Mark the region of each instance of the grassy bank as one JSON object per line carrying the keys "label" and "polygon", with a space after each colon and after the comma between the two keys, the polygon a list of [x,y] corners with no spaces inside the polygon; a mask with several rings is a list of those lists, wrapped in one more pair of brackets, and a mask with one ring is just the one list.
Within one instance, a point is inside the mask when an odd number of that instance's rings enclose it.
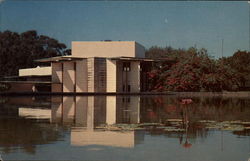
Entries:
{"label": "grassy bank", "polygon": [[225,92],[171,92],[175,95],[181,97],[243,97],[247,98],[249,97],[250,99],[250,91],[245,91],[233,92],[229,92],[223,91]]}

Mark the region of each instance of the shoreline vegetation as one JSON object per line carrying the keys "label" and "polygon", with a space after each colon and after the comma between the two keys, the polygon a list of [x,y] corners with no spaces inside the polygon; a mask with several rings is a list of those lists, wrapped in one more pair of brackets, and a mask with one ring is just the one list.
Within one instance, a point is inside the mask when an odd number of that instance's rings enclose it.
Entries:
{"label": "shoreline vegetation", "polygon": [[[183,120],[179,119],[167,119],[166,122],[171,125],[168,125],[168,126],[162,123],[150,123],[130,124],[114,124],[110,125],[104,124],[99,126],[95,128],[96,130],[113,131],[125,131],[144,130],[148,130],[152,129],[156,130],[160,130],[163,132],[184,132],[188,130],[182,126],[183,124]],[[198,123],[202,125],[206,129],[214,129],[226,131],[238,131],[249,130],[250,128],[250,122],[237,120],[239,121],[224,121],[204,120],[199,120]]]}
{"label": "shoreline vegetation", "polygon": [[146,57],[151,58],[158,58],[165,60],[167,61],[156,63],[152,71],[148,72],[149,82],[149,89],[152,91],[161,91],[192,92],[211,92],[234,91],[245,91],[250,90],[250,75],[249,77],[250,69],[249,65],[250,61],[250,52],[237,50],[233,55],[228,57],[224,57],[216,59],[210,56],[208,51],[203,48],[199,49],[195,47],[191,47],[187,49],[175,49],[168,46],[164,47],[166,48],[155,46],[147,50]]}

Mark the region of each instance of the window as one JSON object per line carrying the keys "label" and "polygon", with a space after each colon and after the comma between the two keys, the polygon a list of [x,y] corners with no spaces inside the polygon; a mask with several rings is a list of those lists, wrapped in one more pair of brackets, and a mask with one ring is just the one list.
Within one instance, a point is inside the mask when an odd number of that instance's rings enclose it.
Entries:
{"label": "window", "polygon": [[127,85],[127,91],[130,92],[130,85]]}
{"label": "window", "polygon": [[128,71],[126,72],[130,71],[130,62],[123,62],[123,71]]}
{"label": "window", "polygon": [[131,86],[129,85],[123,85],[122,87],[122,91],[125,92],[130,92],[131,90]]}
{"label": "window", "polygon": [[130,97],[123,97],[122,100],[123,103],[130,103]]}

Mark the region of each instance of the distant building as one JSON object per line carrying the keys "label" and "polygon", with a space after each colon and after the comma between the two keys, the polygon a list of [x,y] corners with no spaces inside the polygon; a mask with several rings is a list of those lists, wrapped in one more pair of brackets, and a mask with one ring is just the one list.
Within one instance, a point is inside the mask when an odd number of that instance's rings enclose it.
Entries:
{"label": "distant building", "polygon": [[145,58],[145,47],[134,41],[104,41],[92,42],[86,41],[88,42],[72,42],[72,56],[65,56],[55,57],[37,60],[38,62],[51,63],[51,88],[52,92],[137,92],[146,91],[148,86],[147,84],[148,80],[146,74],[151,68],[153,60]]}

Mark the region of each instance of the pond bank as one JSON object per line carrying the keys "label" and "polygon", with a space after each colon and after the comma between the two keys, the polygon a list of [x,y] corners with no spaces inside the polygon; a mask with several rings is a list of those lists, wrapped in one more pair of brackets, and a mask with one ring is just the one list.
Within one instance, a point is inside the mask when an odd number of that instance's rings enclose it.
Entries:
{"label": "pond bank", "polygon": [[105,95],[109,96],[124,95],[130,95],[132,96],[137,95],[141,96],[139,95],[174,95],[173,92],[121,92],[123,93],[115,92],[78,92],[80,93],[74,92],[0,92],[0,96],[18,96],[22,95],[29,96],[40,96],[38,95],[57,96],[90,96]]}
{"label": "pond bank", "polygon": [[129,92],[125,93],[105,92],[85,92],[79,93],[71,92],[67,93],[59,92],[16,92],[0,92],[0,96],[44,96],[79,96],[89,96],[104,95],[108,96],[127,95],[136,96],[136,95],[140,96],[141,95],[166,95],[178,97],[244,97],[250,97],[250,91],[242,91],[240,92]]}
{"label": "pond bank", "polygon": [[245,91],[233,92],[229,92],[225,91],[223,92],[172,92],[173,95],[180,97],[241,97],[245,98],[250,97],[250,91]]}

